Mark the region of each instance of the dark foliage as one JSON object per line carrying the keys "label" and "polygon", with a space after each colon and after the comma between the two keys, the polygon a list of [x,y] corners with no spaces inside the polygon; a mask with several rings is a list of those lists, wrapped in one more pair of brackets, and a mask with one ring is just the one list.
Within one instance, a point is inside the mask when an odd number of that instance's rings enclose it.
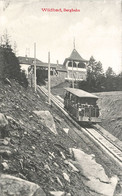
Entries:
{"label": "dark foliage", "polygon": [[107,91],[121,91],[122,89],[122,73],[121,73],[118,75],[116,75],[113,71],[111,67],[109,67],[106,72],[105,75],[106,75],[105,80],[105,84],[104,84],[106,92]]}
{"label": "dark foliage", "polygon": [[18,59],[13,51],[9,42],[8,36],[6,35],[5,37],[4,44],[1,44],[0,49],[1,47],[1,55],[0,62],[1,60],[1,65],[0,70],[1,68],[1,73],[2,73],[0,77],[1,77],[2,81],[3,80],[6,78],[10,79],[14,79],[19,82],[22,86],[26,87],[28,86],[28,82],[27,80],[24,72],[21,72],[21,71]]}
{"label": "dark foliage", "polygon": [[122,73],[118,75],[116,75],[113,71],[111,67],[108,68],[106,72],[107,73],[103,73],[103,70],[101,62],[96,62],[92,55],[89,61],[89,63],[87,67],[87,77],[86,81],[79,82],[79,88],[85,90],[89,92],[94,92],[111,91],[121,91],[122,89]]}
{"label": "dark foliage", "polygon": [[26,72],[22,71],[21,70],[18,82],[24,87],[27,88],[28,86],[28,81],[25,75],[25,73]]}

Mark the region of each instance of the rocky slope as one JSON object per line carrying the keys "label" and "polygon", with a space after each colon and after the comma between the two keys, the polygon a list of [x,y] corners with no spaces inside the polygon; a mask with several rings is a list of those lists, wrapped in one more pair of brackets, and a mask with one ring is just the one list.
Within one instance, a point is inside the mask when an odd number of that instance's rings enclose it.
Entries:
{"label": "rocky slope", "polygon": [[[29,196],[30,194],[33,196],[45,195],[50,196],[50,195],[61,196],[98,196],[102,194],[95,192],[86,181],[90,181],[79,167],[73,156],[69,149],[81,149],[88,154],[93,158],[92,154],[94,154],[96,162],[99,163],[110,180],[113,175],[117,175],[120,181],[117,186],[116,193],[117,196],[121,193],[122,189],[121,190],[122,173],[119,167],[115,164],[89,140],[86,136],[82,135],[82,139],[77,136],[73,131],[75,128],[53,104],[50,108],[47,101],[43,95],[35,93],[31,88],[25,89],[13,80],[11,83],[5,84],[0,81],[0,111],[1,115],[4,115],[6,123],[4,124],[0,123],[0,180],[0,196]],[[10,185],[9,177],[11,176],[11,182],[16,182],[16,188],[21,187],[18,183],[22,178],[27,186],[26,190],[18,188],[20,192],[15,193],[14,186],[10,189]],[[43,111],[47,116],[45,111],[49,111],[54,120],[54,126],[51,127],[52,123],[50,125],[51,118],[48,119],[49,121],[48,125],[42,112],[39,118],[38,113],[39,111]],[[35,183],[34,184],[30,184],[28,189],[28,181]],[[5,191],[5,184],[9,189]],[[32,187],[37,187],[33,191]],[[7,180],[3,183],[5,178]],[[24,184],[22,180],[21,185]]]}

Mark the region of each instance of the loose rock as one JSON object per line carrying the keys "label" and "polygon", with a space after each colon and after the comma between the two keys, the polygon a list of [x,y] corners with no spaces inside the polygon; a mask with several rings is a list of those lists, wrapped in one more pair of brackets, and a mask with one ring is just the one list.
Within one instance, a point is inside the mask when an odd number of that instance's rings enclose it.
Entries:
{"label": "loose rock", "polygon": [[55,134],[57,134],[56,128],[53,117],[52,116],[50,112],[48,111],[33,111],[33,113],[37,115],[40,120],[43,124],[45,126],[48,128],[49,128],[49,130]]}
{"label": "loose rock", "polygon": [[65,192],[59,191],[51,191],[50,194],[54,196],[64,196]]}
{"label": "loose rock", "polygon": [[69,131],[69,128],[63,128],[63,130],[67,135]]}
{"label": "loose rock", "polygon": [[96,162],[93,158],[93,154],[92,156],[84,153],[84,152],[79,149],[74,149],[74,148],[72,149],[74,156],[75,160],[77,161],[77,165],[80,170],[87,179],[90,179],[84,183],[92,190],[100,194],[108,196],[113,196],[118,180],[119,179],[115,176],[109,179],[105,172],[103,168],[100,164],[96,163]]}
{"label": "loose rock", "polygon": [[63,175],[64,179],[70,183],[70,179],[68,175],[65,173],[63,173]]}
{"label": "loose rock", "polygon": [[8,125],[8,121],[4,114],[0,113],[0,128],[3,128]]}
{"label": "loose rock", "polygon": [[8,170],[9,168],[8,164],[5,162],[2,163],[3,169],[4,170]]}
{"label": "loose rock", "polygon": [[[1,187],[0,191],[0,195],[3,196],[1,195],[7,196],[11,194],[20,196],[24,195],[29,196],[39,196],[40,193],[40,196],[46,196],[46,195],[42,189],[36,184],[22,179],[21,178],[17,178],[13,176],[9,175],[2,174],[0,177],[0,187]],[[9,183],[9,187],[8,185]]]}

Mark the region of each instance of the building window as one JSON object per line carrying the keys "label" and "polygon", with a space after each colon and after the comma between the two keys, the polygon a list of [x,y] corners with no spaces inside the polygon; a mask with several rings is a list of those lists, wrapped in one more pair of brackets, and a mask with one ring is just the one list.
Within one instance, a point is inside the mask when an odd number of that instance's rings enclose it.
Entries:
{"label": "building window", "polygon": [[86,68],[86,66],[83,62],[79,62],[81,63],[78,63],[78,68]]}
{"label": "building window", "polygon": [[[68,64],[68,67],[72,67],[72,62],[71,60]],[[73,67],[76,67],[76,63],[74,61],[73,63]]]}
{"label": "building window", "polygon": [[50,73],[50,75],[54,75],[53,72],[53,70],[51,70]]}

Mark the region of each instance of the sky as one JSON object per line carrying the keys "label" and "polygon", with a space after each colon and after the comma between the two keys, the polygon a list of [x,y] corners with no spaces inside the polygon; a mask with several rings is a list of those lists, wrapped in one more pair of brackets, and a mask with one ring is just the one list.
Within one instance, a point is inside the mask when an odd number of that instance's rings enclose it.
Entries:
{"label": "sky", "polygon": [[[104,70],[105,72],[109,66],[113,68],[114,72],[119,73],[122,71],[122,31],[121,27],[122,23],[121,0],[53,0],[0,0],[0,36],[2,36],[6,30],[10,36],[10,38],[12,45],[16,40],[17,46],[17,56],[25,56],[26,54],[31,57],[34,57],[34,43],[36,43],[36,56],[40,61],[48,62],[48,52],[50,52],[51,63],[55,63],[59,60],[59,63],[64,63],[65,58],[69,57],[74,47],[74,37],[75,39],[75,48],[84,59],[89,60],[92,55],[97,61],[101,61]],[[61,9],[63,12],[43,12],[42,9],[45,8]],[[64,12],[63,9],[76,9],[80,12]]]}

